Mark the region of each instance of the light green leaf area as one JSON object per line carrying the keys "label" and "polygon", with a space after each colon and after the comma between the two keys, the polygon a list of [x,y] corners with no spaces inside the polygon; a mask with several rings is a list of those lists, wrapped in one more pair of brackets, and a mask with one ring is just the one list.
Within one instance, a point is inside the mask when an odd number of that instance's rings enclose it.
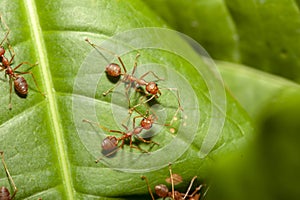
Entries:
{"label": "light green leaf area", "polygon": [[[159,183],[165,183],[165,179],[168,175],[168,159],[177,153],[178,146],[173,146],[174,150],[154,159],[150,159],[153,154],[168,145],[176,135],[169,132],[169,127],[163,127],[159,134],[151,139],[161,144],[151,149],[149,155],[133,150],[133,154],[150,157],[143,164],[136,164],[136,168],[159,161],[165,164],[156,169],[123,172],[111,168],[103,162],[97,164],[93,161],[101,155],[101,141],[88,140],[93,135],[109,134],[97,127],[83,122],[79,124],[74,117],[74,99],[79,98],[87,103],[95,101],[96,114],[102,125],[112,129],[121,130],[120,121],[114,121],[110,108],[112,96],[103,97],[101,93],[113,85],[104,75],[99,82],[88,81],[84,84],[97,88],[94,96],[88,96],[85,91],[75,87],[78,76],[87,75],[96,75],[88,69],[81,74],[82,64],[88,63],[93,48],[84,41],[87,37],[96,43],[123,31],[134,28],[155,26],[162,27],[163,23],[142,4],[138,1],[96,1],[92,0],[76,1],[7,1],[0,2],[1,13],[10,30],[9,41],[16,54],[13,65],[25,61],[32,63],[39,62],[34,68],[24,64],[18,71],[31,70],[39,86],[46,96],[40,94],[31,75],[24,75],[29,84],[29,92],[26,98],[20,98],[12,90],[12,110],[8,110],[9,94],[9,81],[2,71],[1,85],[0,150],[4,151],[8,168],[18,188],[16,199],[124,199],[150,199],[145,182],[140,179],[141,174],[147,176],[152,188]],[[198,175],[200,184],[208,176],[207,172],[216,159],[233,151],[246,143],[252,132],[252,127],[248,115],[231,95],[227,93],[224,99],[226,109],[222,112],[221,105],[215,103],[210,96],[216,95],[209,85],[207,80],[218,82],[215,76],[200,76],[194,65],[183,57],[173,52],[168,52],[162,49],[149,49],[143,48],[138,50],[141,55],[137,64],[153,63],[163,66],[166,72],[174,71],[188,84],[195,95],[196,102],[195,107],[184,107],[184,111],[180,113],[174,126],[178,133],[189,129],[190,125],[196,125],[194,138],[184,138],[178,141],[180,145],[187,145],[184,152],[179,152],[179,157],[172,161],[174,173],[181,174],[185,181],[178,187],[185,188],[193,176]],[[211,125],[220,121],[219,125],[213,128],[222,131],[204,159],[198,156]],[[170,91],[163,92],[157,102],[167,110],[167,121],[171,119],[177,105],[176,95]],[[199,60],[199,66],[205,69],[206,63],[181,39],[176,38],[183,51]],[[124,56],[124,62],[130,71],[133,65],[136,51]],[[200,118],[188,118],[184,130],[179,129],[179,125],[184,122],[185,116],[196,111],[201,113]],[[117,152],[119,163],[127,163],[121,155],[131,150],[126,144],[124,149]],[[4,170],[0,170],[1,185],[9,186]],[[183,96],[179,96],[185,106],[191,96]],[[90,119],[90,116],[85,116],[82,108],[82,119]],[[184,88],[179,87],[179,94],[184,94]],[[5,35],[5,27],[1,27],[1,35]],[[127,108],[114,103],[125,112]],[[141,148],[149,148],[148,144],[141,144]],[[150,44],[154,37],[145,38]],[[78,132],[86,130],[86,136]],[[192,140],[189,145],[186,140]],[[5,56],[10,57],[8,51]]]}
{"label": "light green leaf area", "polygon": [[272,102],[277,101],[277,98],[284,94],[294,90],[300,90],[299,85],[293,82],[283,78],[273,75],[242,65],[221,61],[216,61],[219,70],[228,89],[233,96],[240,102],[243,107],[249,114],[253,119],[257,119],[264,112],[264,108]]}

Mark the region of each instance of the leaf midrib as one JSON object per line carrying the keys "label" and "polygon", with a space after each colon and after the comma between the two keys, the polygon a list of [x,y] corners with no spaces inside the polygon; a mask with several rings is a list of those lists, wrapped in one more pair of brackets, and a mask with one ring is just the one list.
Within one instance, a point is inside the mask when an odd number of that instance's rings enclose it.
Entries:
{"label": "leaf midrib", "polygon": [[74,198],[72,187],[72,182],[68,157],[67,158],[65,147],[65,142],[63,136],[62,128],[60,123],[60,116],[58,110],[55,94],[52,89],[53,87],[53,83],[50,71],[46,48],[42,32],[36,7],[34,0],[24,0],[24,4],[26,8],[26,13],[32,38],[37,54],[39,62],[39,66],[40,72],[43,78],[42,79],[48,103],[49,115],[51,115],[50,119],[52,119],[51,124],[53,125],[54,139],[56,144],[57,156],[59,162],[59,166],[63,183],[68,199],[73,200]]}

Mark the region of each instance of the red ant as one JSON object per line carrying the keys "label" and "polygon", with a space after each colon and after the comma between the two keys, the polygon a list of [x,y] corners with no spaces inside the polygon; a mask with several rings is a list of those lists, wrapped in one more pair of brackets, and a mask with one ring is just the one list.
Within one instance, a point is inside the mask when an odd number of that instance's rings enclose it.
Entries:
{"label": "red ant", "polygon": [[[42,95],[44,95],[41,91],[32,72],[16,72],[16,70],[24,64],[30,65],[32,67],[38,64],[31,65],[31,64],[27,62],[23,62],[17,65],[16,67],[12,68],[11,65],[15,56],[15,54],[9,43],[8,36],[10,32],[10,30],[6,23],[4,21],[1,15],[0,14],[0,18],[2,23],[6,27],[7,31],[3,40],[1,41],[0,46],[0,71],[5,71],[5,76],[9,77],[10,90],[9,105],[9,109],[13,108],[12,107],[11,103],[12,87],[12,82],[13,80],[14,88],[15,90],[20,97],[26,97],[28,93],[28,86],[27,82],[25,78],[20,75],[25,74],[31,74],[37,88]],[[10,54],[12,55],[10,60],[5,57],[5,49],[2,45],[6,39],[8,44]],[[12,51],[13,53],[10,52]]]}
{"label": "red ant", "polygon": [[[110,156],[124,146],[126,138],[130,140],[130,148],[135,148],[143,152],[147,153],[149,152],[144,150],[139,147],[132,144],[132,136],[136,136],[138,140],[142,141],[142,142],[150,144],[151,143],[158,145],[160,145],[159,144],[153,141],[146,140],[138,135],[141,133],[145,128],[145,130],[149,130],[154,122],[154,120],[153,115],[149,115],[148,117],[144,117],[141,121],[139,126],[135,127],[135,119],[141,116],[134,117],[133,122],[133,129],[128,131],[128,127],[123,124],[122,125],[126,130],[126,132],[117,130],[112,130],[102,126],[101,125],[96,123],[96,125],[103,129],[104,130],[110,132],[119,133],[124,135],[118,138],[115,136],[109,136],[105,137],[101,144],[101,147],[103,151],[108,152],[110,152],[105,155],[106,157]],[[84,119],[83,122],[93,123],[95,123],[88,120]],[[102,158],[102,157],[95,161],[97,164]],[[118,145],[120,140],[121,141],[122,141],[120,145]]]}
{"label": "red ant", "polygon": [[[194,176],[191,181],[186,193],[182,193],[178,191],[174,190],[174,177],[176,177],[179,179],[178,183],[182,181],[182,179],[180,175],[172,173],[171,164],[169,164],[170,180],[170,181],[172,185],[172,190],[170,193],[166,185],[162,184],[156,185],[155,188],[155,192],[158,197],[164,199],[168,197],[172,199],[173,200],[186,200],[188,197],[188,200],[199,200],[201,195],[196,192],[200,191],[203,186],[204,185],[201,185],[195,189],[193,193],[191,194],[189,194],[190,191],[193,184],[193,183],[197,177],[198,176]],[[152,199],[153,200],[155,200],[154,196],[151,190],[147,177],[143,176],[141,178],[146,181],[147,187]]]}
{"label": "red ant", "polygon": [[14,191],[12,195],[10,195],[10,193],[8,189],[6,187],[2,186],[0,190],[0,200],[13,200],[17,192],[17,188],[9,172],[4,159],[4,153],[5,152],[1,151],[0,152],[2,159],[2,163],[4,167],[6,173],[8,177],[10,182],[12,185],[14,189]]}
{"label": "red ant", "polygon": [[[113,55],[118,59],[122,67],[124,72],[121,71],[121,68],[119,64],[115,63],[111,63],[107,65],[105,70],[108,75],[112,77],[117,78],[121,76],[122,74],[123,78],[122,77],[121,81],[117,82],[114,86],[102,94],[105,96],[109,93],[113,91],[121,82],[124,82],[129,85],[127,86],[125,94],[127,98],[128,99],[129,99],[128,94],[128,92],[131,86],[134,85],[137,87],[140,86],[145,86],[146,91],[148,95],[151,95],[151,97],[141,103],[138,104],[134,106],[129,109],[129,113],[132,113],[135,108],[150,101],[155,98],[158,98],[161,94],[160,90],[158,87],[157,83],[153,81],[147,82],[144,78],[151,73],[151,74],[159,80],[164,80],[160,78],[152,71],[149,71],[144,74],[139,78],[135,77],[134,74],[136,70],[137,66],[137,59],[140,55],[139,52],[136,56],[134,66],[131,74],[128,74],[125,65],[122,60],[121,57],[110,51],[102,47],[96,45],[91,42],[90,42],[88,38],[84,40],[89,43],[92,47],[96,49],[100,49],[104,50]],[[176,115],[179,109],[183,110],[180,104],[178,90],[175,88],[167,88],[165,89],[171,90],[175,90],[177,91],[178,103],[179,107],[174,116]],[[130,106],[130,101],[129,103],[129,108]]]}

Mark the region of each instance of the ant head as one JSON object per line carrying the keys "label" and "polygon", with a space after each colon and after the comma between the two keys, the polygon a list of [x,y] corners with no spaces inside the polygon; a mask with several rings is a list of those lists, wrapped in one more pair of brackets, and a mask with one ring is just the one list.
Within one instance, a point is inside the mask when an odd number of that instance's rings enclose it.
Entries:
{"label": "ant head", "polygon": [[3,46],[0,46],[0,56],[3,56],[5,54],[5,50]]}
{"label": "ant head", "polygon": [[108,136],[102,141],[101,146],[104,151],[112,151],[117,147],[118,141],[116,137],[114,136]]}
{"label": "ant head", "polygon": [[156,83],[154,82],[149,82],[146,86],[146,91],[149,93],[153,95],[156,95],[156,97],[158,93],[159,95],[161,94],[159,89]]}
{"label": "ant head", "polygon": [[158,184],[160,185],[156,185],[155,188],[155,193],[160,197],[167,197],[168,195],[168,191],[169,193],[167,186],[163,184]]}
{"label": "ant head", "polygon": [[142,119],[140,123],[141,127],[143,127],[143,129],[149,130],[152,126],[153,122],[154,124],[154,119],[156,119],[152,116],[154,115],[150,115],[149,117],[145,118]]}
{"label": "ant head", "polygon": [[108,75],[112,77],[117,77],[121,75],[121,68],[118,64],[114,63],[110,63],[110,64],[106,66],[106,70],[105,70]]}

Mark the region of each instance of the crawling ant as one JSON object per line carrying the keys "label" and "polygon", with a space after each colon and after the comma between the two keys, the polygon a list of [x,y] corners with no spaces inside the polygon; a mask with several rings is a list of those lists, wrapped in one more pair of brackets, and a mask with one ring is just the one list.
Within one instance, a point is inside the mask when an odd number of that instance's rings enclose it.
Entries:
{"label": "crawling ant", "polygon": [[4,159],[4,153],[5,152],[1,151],[0,152],[2,159],[2,163],[4,167],[6,173],[8,177],[10,182],[12,185],[14,189],[14,191],[12,195],[11,195],[9,191],[6,187],[2,186],[0,190],[0,200],[13,200],[17,192],[17,188],[9,172]]}
{"label": "crawling ant", "polygon": [[[150,74],[151,74],[156,78],[159,80],[164,80],[160,78],[152,71],[149,71],[144,74],[140,77],[139,78],[135,76],[134,75],[135,72],[137,67],[137,60],[140,55],[139,52],[136,56],[133,68],[131,74],[127,73],[127,70],[124,63],[121,58],[121,57],[106,49],[96,45],[96,44],[93,43],[87,38],[84,40],[89,43],[93,48],[98,49],[102,49],[115,56],[119,61],[120,62],[124,72],[122,72],[120,65],[116,63],[111,63],[106,66],[105,71],[110,77],[119,78],[117,77],[123,76],[123,78],[114,86],[102,94],[105,96],[114,90],[121,82],[125,82],[128,85],[126,89],[126,95],[128,98],[128,92],[129,88],[134,84],[136,88],[141,86],[145,86],[146,91],[148,95],[151,95],[151,97],[141,103],[138,104],[131,108],[130,108],[129,112],[131,112],[137,107],[150,101],[154,98],[158,98],[161,94],[160,90],[158,87],[157,83],[153,81],[148,82],[144,78]],[[178,99],[180,109],[182,110],[179,100]],[[173,90],[173,88],[169,88],[167,89]]]}
{"label": "crawling ant", "polygon": [[[125,94],[128,100],[129,100],[128,93],[129,90],[132,85],[135,85],[136,88],[140,86],[145,86],[146,94],[151,96],[148,99],[130,108],[130,101],[129,104],[129,113],[132,113],[135,108],[148,102],[155,98],[158,98],[161,94],[161,92],[156,82],[152,81],[149,82],[143,79],[150,74],[151,74],[159,80],[164,80],[160,78],[152,71],[149,71],[144,74],[140,77],[139,78],[135,76],[134,76],[137,66],[137,60],[140,55],[139,52],[136,56],[134,66],[132,71],[131,74],[127,73],[127,70],[124,63],[121,58],[121,57],[110,51],[102,47],[98,46],[93,43],[87,38],[84,40],[89,43],[93,48],[98,49],[96,50],[101,49],[106,51],[116,57],[119,61],[122,67],[123,71],[123,73],[120,66],[120,65],[116,63],[111,63],[106,66],[105,70],[107,74],[111,77],[117,78],[121,76],[123,76],[123,78],[119,81],[111,88],[102,94],[105,96],[114,90],[121,82],[125,82],[127,85]],[[177,92],[178,105],[179,105],[178,109],[175,114],[177,114],[178,110],[183,110],[180,103],[179,98],[178,90],[174,88],[166,88],[164,89],[172,90],[176,90]]]}
{"label": "crawling ant", "polygon": [[[155,192],[158,197],[164,199],[169,197],[170,198],[173,200],[199,200],[200,198],[200,194],[198,193],[201,189],[204,186],[202,185],[198,186],[191,195],[189,193],[194,182],[197,177],[198,176],[195,176],[193,177],[187,190],[186,193],[182,193],[178,191],[174,190],[174,177],[176,177],[179,179],[178,183],[182,181],[182,179],[180,175],[172,173],[171,164],[169,164],[170,180],[170,181],[172,185],[172,190],[170,193],[167,186],[163,184],[156,185],[155,188]],[[142,179],[146,181],[147,187],[152,199],[153,200],[155,200],[154,196],[151,190],[147,177],[143,176],[141,176]]]}
{"label": "crawling ant", "polygon": [[[138,135],[145,129],[146,130],[147,130],[151,128],[153,122],[152,115],[151,115],[147,118],[143,118],[140,123],[140,126],[135,127],[135,121],[134,121],[132,130],[129,130],[128,127],[122,124],[122,125],[126,130],[126,132],[118,130],[112,130],[102,126],[102,125],[96,123],[97,126],[108,132],[118,133],[124,135],[120,137],[112,136],[108,136],[104,138],[101,144],[101,147],[104,152],[109,152],[104,156],[108,157],[112,155],[118,151],[118,150],[124,146],[126,138],[130,140],[129,141],[130,148],[134,148],[146,153],[148,153],[148,151],[144,150],[139,147],[132,144],[132,136],[134,136],[139,140],[143,142],[148,144],[152,143],[158,145],[160,144],[150,140],[146,140]],[[95,123],[85,119],[84,118],[83,122],[87,122],[91,124],[94,123],[95,125]],[[95,161],[97,164],[102,158],[102,157]],[[119,145],[120,140],[121,144]]]}
{"label": "crawling ant", "polygon": [[[37,88],[42,95],[44,95],[41,91],[32,72],[28,71],[29,72],[17,72],[16,70],[24,64],[26,64],[32,67],[38,64],[33,65],[27,62],[23,62],[17,65],[16,67],[12,68],[11,65],[15,56],[15,54],[12,48],[9,43],[8,36],[10,32],[9,28],[4,21],[1,15],[0,14],[0,18],[2,23],[6,27],[7,31],[3,40],[1,41],[0,46],[0,71],[5,71],[5,76],[9,77],[10,90],[9,105],[9,109],[12,109],[11,101],[12,95],[12,84],[14,84],[14,88],[16,92],[19,96],[24,98],[27,96],[28,92],[28,85],[26,79],[22,76],[21,75],[27,74],[31,74],[32,77]],[[9,47],[9,51],[12,56],[11,57],[9,61],[9,59],[5,57],[5,48],[1,45],[3,45],[4,41],[7,41]]]}

